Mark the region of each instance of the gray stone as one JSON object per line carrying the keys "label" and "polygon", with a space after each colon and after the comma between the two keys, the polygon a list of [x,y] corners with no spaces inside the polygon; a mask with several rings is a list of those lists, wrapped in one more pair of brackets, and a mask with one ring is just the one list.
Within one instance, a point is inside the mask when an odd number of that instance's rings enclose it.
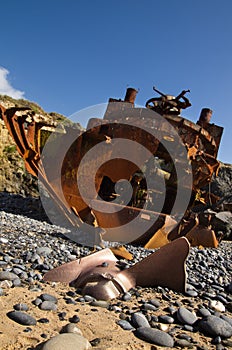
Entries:
{"label": "gray stone", "polygon": [[145,310],[150,310],[154,311],[158,310],[158,307],[150,303],[145,303],[142,305],[142,309]]}
{"label": "gray stone", "polygon": [[46,301],[50,301],[54,303],[57,303],[57,298],[52,295],[46,293],[42,293],[44,294],[41,294],[40,298],[42,299],[40,300]]}
{"label": "gray stone", "polygon": [[146,328],[150,327],[149,323],[147,319],[144,314],[140,312],[136,312],[131,315],[131,319],[132,325],[136,328]]}
{"label": "gray stone", "polygon": [[204,308],[199,308],[198,311],[201,317],[206,317],[211,315],[210,311],[208,309]]}
{"label": "gray stone", "polygon": [[153,344],[165,347],[173,347],[174,345],[174,341],[172,337],[168,334],[164,332],[163,331],[148,327],[141,327],[137,329],[135,333],[137,337],[138,337],[141,339]]}
{"label": "gray stone", "polygon": [[192,312],[187,309],[183,307],[180,307],[177,311],[177,319],[178,319],[180,323],[189,325],[193,325],[197,320],[197,319],[196,315],[192,313]]}
{"label": "gray stone", "polygon": [[90,303],[91,306],[95,306],[104,308],[108,308],[110,304],[109,303],[109,302],[102,300],[95,300]]}
{"label": "gray stone", "polygon": [[157,307],[158,309],[160,306],[160,301],[157,299],[153,299],[149,300],[149,303]]}
{"label": "gray stone", "polygon": [[210,300],[209,303],[209,308],[210,308],[216,311],[221,312],[225,312],[225,307],[222,302],[221,302],[217,300]]}
{"label": "gray stone", "polygon": [[[97,300],[95,298],[89,295],[84,295],[83,297],[85,302],[91,302]],[[77,299],[82,299],[82,297],[81,297]]]}
{"label": "gray stone", "polygon": [[127,293],[124,293],[122,297],[123,302],[124,301],[128,301],[131,300],[131,295],[128,291]]}
{"label": "gray stone", "polygon": [[4,293],[2,288],[0,288],[0,295],[1,297]]}
{"label": "gray stone", "polygon": [[13,286],[16,287],[21,286],[21,280],[18,278],[17,278],[13,280]]}
{"label": "gray stone", "polygon": [[198,295],[197,291],[193,290],[187,290],[185,293],[186,296],[193,297],[197,297]]}
{"label": "gray stone", "polygon": [[39,306],[40,309],[46,311],[55,311],[57,310],[57,306],[54,302],[50,301],[43,301]]}
{"label": "gray stone", "polygon": [[62,350],[66,349],[71,350],[87,350],[92,348],[92,347],[88,340],[82,336],[78,334],[70,333],[65,333],[56,336],[50,339],[42,346],[41,350]]}
{"label": "gray stone", "polygon": [[171,324],[175,322],[173,321],[175,321],[173,317],[166,315],[160,315],[159,318],[159,322],[167,324]]}
{"label": "gray stone", "polygon": [[18,311],[28,311],[29,310],[29,306],[28,308],[27,304],[23,303],[19,303],[14,305],[14,309]]}
{"label": "gray stone", "polygon": [[22,325],[36,325],[36,320],[35,318],[31,316],[26,313],[19,311],[12,311],[7,313],[7,316],[14,321]]}
{"label": "gray stone", "polygon": [[128,321],[124,320],[120,320],[116,322],[122,329],[127,330],[133,330],[135,329]]}
{"label": "gray stone", "polygon": [[232,326],[232,318],[225,315],[221,315],[220,318],[221,318],[227,322]]}
{"label": "gray stone", "polygon": [[75,323],[70,323],[66,325],[62,328],[61,333],[73,333],[81,335],[83,335],[82,331],[79,329]]}
{"label": "gray stone", "polygon": [[190,342],[185,339],[178,339],[177,341],[176,339],[175,346],[176,347],[184,348],[188,348],[190,349],[194,348],[194,345],[190,343]]}
{"label": "gray stone", "polygon": [[7,271],[0,271],[0,281],[9,280],[7,281],[12,281],[16,279],[17,278],[19,277],[15,274],[11,272]]}
{"label": "gray stone", "polygon": [[38,247],[36,250],[37,254],[38,254],[45,257],[46,256],[48,256],[52,251],[53,250],[48,247]]}
{"label": "gray stone", "polygon": [[199,329],[206,335],[208,335],[214,337],[220,336],[224,338],[228,338],[232,336],[232,326],[227,322],[221,318],[212,315],[205,318],[199,322]]}

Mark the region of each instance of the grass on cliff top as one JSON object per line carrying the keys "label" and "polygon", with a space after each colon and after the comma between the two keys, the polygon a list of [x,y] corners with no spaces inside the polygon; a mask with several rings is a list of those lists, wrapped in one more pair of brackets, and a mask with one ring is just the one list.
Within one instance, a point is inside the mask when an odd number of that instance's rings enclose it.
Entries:
{"label": "grass on cliff top", "polygon": [[68,118],[61,114],[56,112],[52,112],[48,113],[43,110],[37,103],[23,99],[15,99],[7,95],[1,95],[0,93],[0,104],[3,103],[8,103],[13,105],[17,107],[27,107],[37,114],[48,115],[55,119],[58,122],[67,122],[68,120]]}

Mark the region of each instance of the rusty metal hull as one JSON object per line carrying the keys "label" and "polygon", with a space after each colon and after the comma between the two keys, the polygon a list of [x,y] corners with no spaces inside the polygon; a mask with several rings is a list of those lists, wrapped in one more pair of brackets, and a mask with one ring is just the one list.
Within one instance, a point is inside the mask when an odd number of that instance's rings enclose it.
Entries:
{"label": "rusty metal hull", "polygon": [[[90,160],[86,173],[82,175],[84,179],[84,185],[88,190],[90,179],[88,175],[88,170],[95,166],[96,161],[100,159],[113,159],[110,161],[106,161],[99,169],[95,178],[96,193],[101,193],[106,201],[104,204],[98,203],[99,207],[103,205],[110,206],[110,197],[114,193],[103,185],[106,178],[113,184],[122,178],[131,181],[135,173],[140,170],[136,162],[117,158],[117,139],[126,139],[133,140],[142,145],[156,158],[172,165],[177,161],[182,162],[181,153],[178,147],[184,144],[187,150],[187,157],[192,169],[193,182],[190,186],[188,169],[183,165],[183,172],[178,186],[182,186],[182,192],[192,190],[192,199],[189,204],[188,209],[194,204],[194,199],[201,188],[210,183],[213,174],[217,174],[219,163],[216,159],[223,128],[210,124],[205,128],[177,115],[162,115],[169,123],[163,123],[161,119],[153,118],[149,110],[141,109],[140,117],[135,113],[134,104],[136,90],[132,89],[131,94],[124,102],[110,102],[103,119],[90,118],[86,133],[82,133],[75,128],[67,127],[61,138],[67,139],[74,135],[75,140],[64,155],[60,148],[57,157],[57,168],[50,168],[41,157],[41,130],[45,127],[55,127],[46,122],[37,122],[31,114],[29,119],[27,114],[17,115],[18,108],[6,109],[0,105],[1,116],[16,144],[18,152],[25,160],[26,169],[34,176],[38,176],[63,215],[72,227],[79,227],[94,214],[98,225],[106,229],[110,227],[121,228],[125,222],[138,216],[143,223],[145,217],[156,216],[158,221],[137,238],[131,237],[131,242],[153,248],[162,245],[186,233],[183,227],[179,226],[179,230],[176,234],[174,228],[176,223],[169,215],[175,199],[177,190],[177,183],[176,174],[174,170],[169,173],[169,178],[166,182],[167,188],[166,194],[162,192],[157,184],[153,190],[156,201],[165,196],[162,213],[157,213],[153,207],[147,211],[130,203],[116,214],[110,216],[99,210],[93,209],[82,197],[77,185],[78,169],[81,161],[91,148],[101,142],[105,143],[104,152],[96,153],[94,158]],[[165,147],[176,139],[176,158],[172,160]],[[97,198],[92,198],[90,192],[88,200],[96,202]],[[157,236],[162,237],[156,241],[153,237],[157,231]],[[148,132],[155,129],[155,136]],[[178,136],[173,135],[173,126]],[[141,154],[138,154],[138,165]],[[125,124],[125,110],[127,122]],[[135,185],[134,189],[135,193],[137,189]]]}

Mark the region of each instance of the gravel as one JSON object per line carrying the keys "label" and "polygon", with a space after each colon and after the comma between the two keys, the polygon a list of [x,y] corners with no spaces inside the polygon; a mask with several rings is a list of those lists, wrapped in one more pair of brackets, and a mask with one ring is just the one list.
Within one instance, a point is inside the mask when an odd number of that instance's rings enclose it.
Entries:
{"label": "gravel", "polygon": [[[187,331],[194,337],[195,332],[201,333],[218,343],[217,337],[227,338],[232,336],[231,316],[232,308],[232,286],[231,281],[232,267],[231,260],[232,244],[228,242],[221,242],[218,249],[209,248],[201,249],[192,247],[186,264],[187,276],[187,292],[183,295],[158,286],[154,288],[143,288],[137,287],[121,296],[121,298],[113,302],[99,301],[88,295],[80,296],[79,291],[75,292],[67,290],[66,296],[60,296],[68,303],[78,304],[79,309],[84,305],[91,305],[91,312],[96,312],[100,306],[109,310],[105,312],[115,312],[115,322],[126,331],[135,331],[135,335],[156,345],[167,346],[192,347],[191,337],[181,339],[179,333]],[[84,256],[90,253],[90,249],[69,241],[64,235],[67,229],[52,225],[45,221],[41,221],[2,211],[0,213],[1,226],[0,241],[0,297],[6,294],[8,288],[26,287],[35,292],[34,306],[41,310],[41,315],[37,322],[48,317],[48,323],[50,313],[46,313],[42,310],[52,310],[57,313],[57,320],[65,320],[65,312],[60,312],[58,299],[48,294],[41,294],[41,288],[43,276],[47,271],[62,264]],[[31,313],[30,305],[18,304],[10,306],[17,311],[12,311],[7,314],[13,321],[26,325],[36,325],[36,319],[28,313]],[[135,256],[132,261],[121,261],[122,268],[130,266],[144,258],[153,251],[127,245],[126,248]],[[70,334],[79,320],[76,314],[76,319],[68,320],[73,324],[68,327]],[[150,298],[142,299],[141,295],[143,291],[150,291]]]}

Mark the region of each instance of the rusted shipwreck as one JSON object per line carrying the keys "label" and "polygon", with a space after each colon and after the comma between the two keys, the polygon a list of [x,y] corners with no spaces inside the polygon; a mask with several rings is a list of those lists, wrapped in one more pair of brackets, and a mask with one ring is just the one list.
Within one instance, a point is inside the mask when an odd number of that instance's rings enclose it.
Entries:
{"label": "rusted shipwreck", "polygon": [[[65,221],[69,223],[72,231],[71,238],[81,243],[81,239],[75,239],[75,231],[83,236],[92,235],[92,244],[101,244],[101,234],[105,240],[127,242],[149,248],[159,247],[185,235],[191,244],[216,247],[219,239],[210,226],[210,216],[207,223],[200,223],[197,215],[191,210],[199,203],[214,202],[215,198],[205,191],[205,187],[210,184],[213,174],[217,174],[219,167],[217,156],[223,128],[202,119],[196,124],[180,116],[181,110],[191,105],[185,95],[188,91],[184,91],[176,97],[162,94],[147,101],[145,108],[135,107],[136,90],[129,87],[124,100],[110,99],[103,118],[90,118],[85,132],[70,124],[63,126],[58,132],[53,122],[39,118],[26,108],[5,108],[0,105],[0,113],[17,146],[18,153],[25,159],[26,170],[40,179]],[[143,146],[135,151],[131,160],[130,154],[124,157],[125,149],[119,150],[125,139]],[[88,164],[80,174],[79,168],[82,161],[87,155],[94,148],[94,156],[87,158]],[[125,200],[124,195],[129,182],[132,190],[130,200]],[[145,147],[152,156],[144,162],[143,153]],[[55,148],[46,146],[51,142],[50,134],[54,135]],[[76,179],[80,179],[85,192],[84,198]],[[99,165],[94,179],[88,174]],[[88,245],[91,240],[88,238],[82,242]],[[181,193],[182,200],[177,201],[178,193]],[[98,151],[97,144],[102,144]],[[91,191],[94,183],[95,192]],[[117,183],[118,191],[114,191]],[[180,221],[179,215],[184,216]]]}

